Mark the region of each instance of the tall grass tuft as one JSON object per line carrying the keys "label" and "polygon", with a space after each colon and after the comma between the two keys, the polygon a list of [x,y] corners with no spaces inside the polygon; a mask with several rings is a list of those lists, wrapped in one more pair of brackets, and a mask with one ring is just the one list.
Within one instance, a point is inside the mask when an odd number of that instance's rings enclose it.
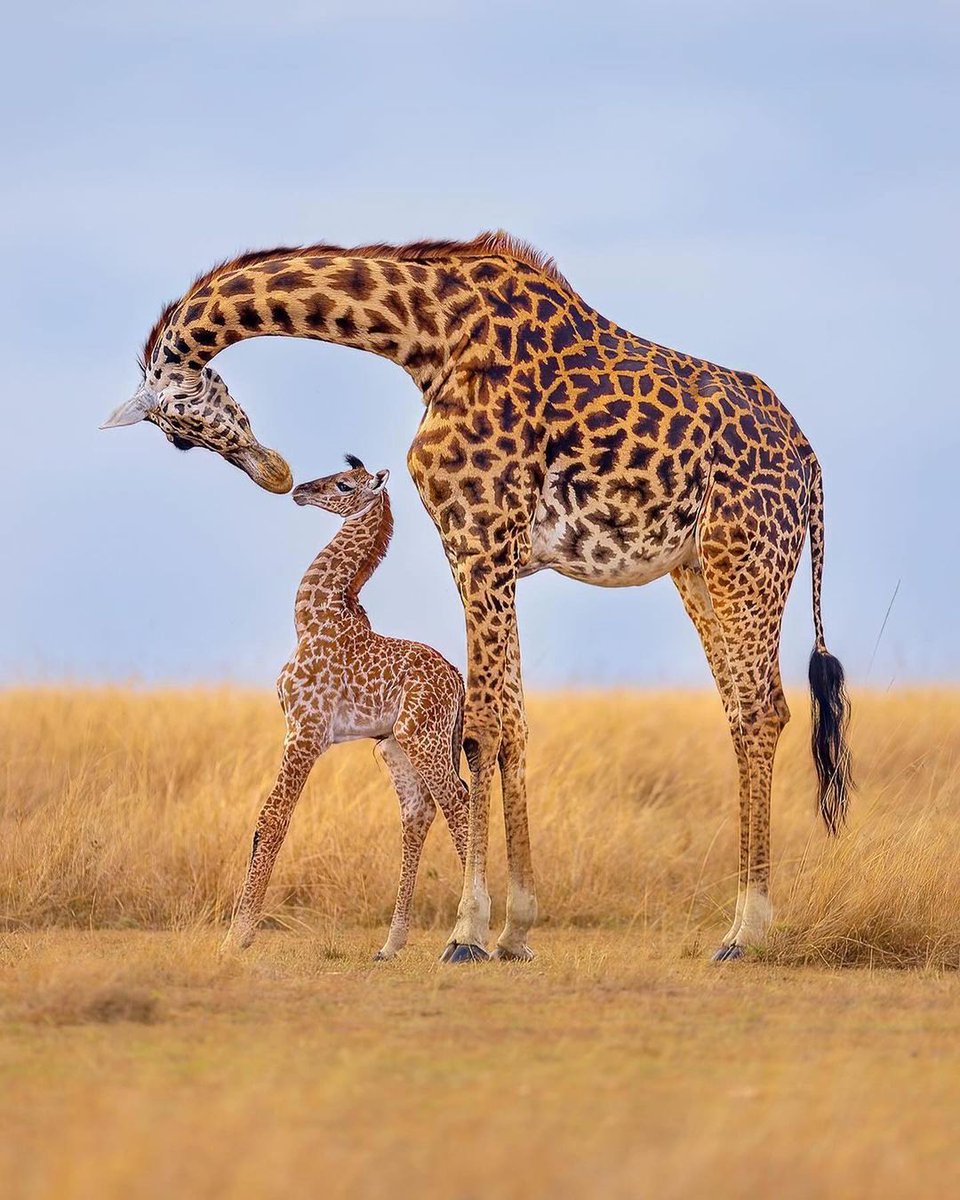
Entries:
{"label": "tall grass tuft", "polygon": [[[0,693],[0,925],[7,927],[179,928],[225,920],[242,874],[256,813],[274,778],[284,722],[272,697],[238,690],[20,689]],[[565,925],[632,927],[707,946],[725,927],[736,892],[735,764],[719,701],[711,694],[599,692],[534,696],[530,702],[529,798],[542,921]],[[796,716],[780,742],[773,803],[775,929],[763,955],[776,962],[958,967],[960,957],[960,692],[928,690],[858,695],[850,739],[860,783],[845,830],[836,841],[826,839],[816,813],[816,784],[806,716]],[[316,767],[294,819],[268,895],[267,920],[279,925],[383,925],[392,911],[398,862],[399,824],[393,792],[368,743],[333,748]],[[429,839],[415,905],[416,922],[440,929],[452,923],[459,892],[456,859],[440,818]],[[502,907],[504,872],[499,814],[492,823],[492,889]]]}

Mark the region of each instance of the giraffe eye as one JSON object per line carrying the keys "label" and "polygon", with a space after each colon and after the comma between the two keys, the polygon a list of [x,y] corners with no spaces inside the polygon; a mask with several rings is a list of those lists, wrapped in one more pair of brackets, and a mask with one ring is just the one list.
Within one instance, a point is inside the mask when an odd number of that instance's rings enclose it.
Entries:
{"label": "giraffe eye", "polygon": [[343,481],[337,481],[336,486],[341,493],[348,493],[354,490],[351,485]]}

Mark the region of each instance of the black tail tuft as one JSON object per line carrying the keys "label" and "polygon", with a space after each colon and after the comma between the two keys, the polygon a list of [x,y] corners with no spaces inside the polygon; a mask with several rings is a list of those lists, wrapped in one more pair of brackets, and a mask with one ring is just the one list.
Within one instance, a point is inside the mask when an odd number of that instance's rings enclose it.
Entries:
{"label": "black tail tuft", "polygon": [[819,781],[819,810],[829,833],[835,836],[845,820],[849,793],[853,785],[849,750],[845,740],[850,713],[850,707],[845,688],[845,678],[841,662],[822,648],[814,648],[809,665],[812,723],[811,746]]}

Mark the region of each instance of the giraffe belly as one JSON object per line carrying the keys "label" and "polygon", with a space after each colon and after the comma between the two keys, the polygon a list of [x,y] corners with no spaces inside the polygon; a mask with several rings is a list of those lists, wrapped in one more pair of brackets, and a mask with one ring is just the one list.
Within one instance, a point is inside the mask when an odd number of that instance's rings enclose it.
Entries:
{"label": "giraffe belly", "polygon": [[336,744],[370,738],[379,739],[390,735],[396,722],[399,710],[399,700],[392,699],[385,702],[377,695],[365,698],[341,699],[335,706],[331,721],[331,740]]}
{"label": "giraffe belly", "polygon": [[624,509],[602,501],[571,510],[551,487],[549,480],[538,506],[531,535],[531,551],[519,574],[523,577],[548,568],[580,582],[609,587],[640,586],[661,577],[695,556],[695,537],[696,511],[687,505],[663,506],[652,516],[642,509]]}

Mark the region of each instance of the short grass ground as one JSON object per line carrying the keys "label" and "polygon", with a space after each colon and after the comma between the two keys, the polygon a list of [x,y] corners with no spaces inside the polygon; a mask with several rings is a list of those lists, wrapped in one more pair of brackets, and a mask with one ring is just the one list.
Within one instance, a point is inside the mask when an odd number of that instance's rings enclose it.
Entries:
{"label": "short grass ground", "polygon": [[245,961],[217,967],[213,933],[49,932],[5,936],[0,994],[0,1177],[9,1200],[73,1197],[580,1197],[866,1197],[954,1195],[960,1187],[960,984],[953,973],[781,968],[752,962],[719,969],[636,933],[568,930],[542,934],[535,964],[443,968],[436,963],[437,938],[421,933],[402,960],[373,967],[371,931],[341,933],[334,943],[309,935],[269,932]]}
{"label": "short grass ground", "polygon": [[[282,728],[269,698],[247,694],[21,691],[0,698],[0,1195],[16,1200],[141,1197],[669,1197],[954,1195],[960,1188],[956,1130],[960,1101],[960,696],[948,691],[859,696],[852,737],[861,785],[846,835],[828,845],[815,824],[803,697],[790,697],[797,717],[783,739],[774,806],[776,929],[764,954],[719,968],[705,959],[725,925],[734,893],[734,773],[719,706],[714,697],[647,694],[536,697],[531,704],[530,804],[543,913],[534,963],[443,967],[436,962],[457,901],[454,857],[441,828],[432,833],[412,944],[395,963],[372,964],[392,903],[398,833],[389,787],[363,746],[337,749],[316,769],[270,892],[267,928],[244,958],[220,963],[215,953],[244,860],[253,818],[276,762]],[[502,836],[495,824],[494,891],[502,914]]]}

